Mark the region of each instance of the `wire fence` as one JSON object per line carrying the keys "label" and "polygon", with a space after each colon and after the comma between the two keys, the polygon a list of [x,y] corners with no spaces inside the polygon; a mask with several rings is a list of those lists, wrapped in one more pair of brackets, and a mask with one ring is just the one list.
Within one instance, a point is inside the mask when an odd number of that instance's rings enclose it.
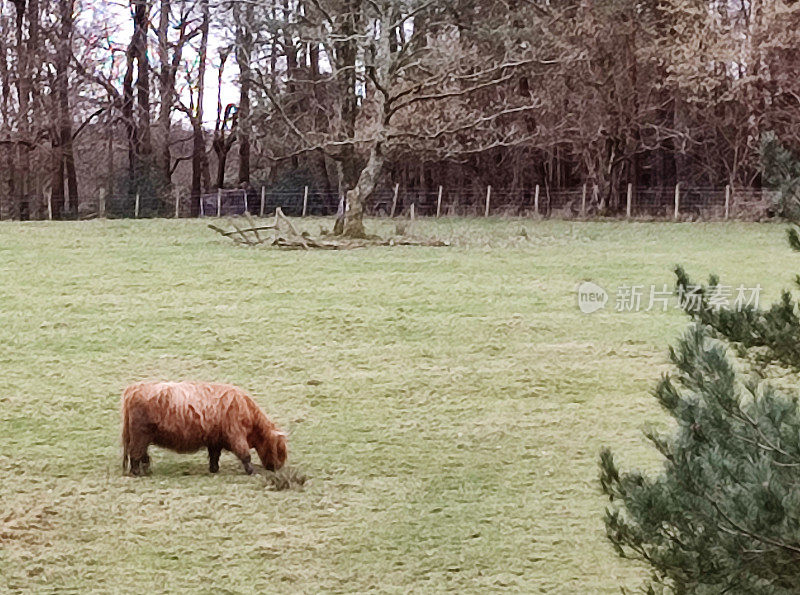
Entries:
{"label": "wire fence", "polygon": [[[439,188],[435,190],[402,189],[398,186],[377,189],[368,200],[367,215],[379,217],[433,217],[450,216],[473,217],[501,216],[516,217],[544,217],[562,219],[607,217],[660,220],[719,220],[726,219],[761,220],[771,216],[779,197],[779,192],[757,188],[723,187],[628,187],[620,191],[603,193],[591,186],[554,190],[541,186],[520,190],[485,188]],[[213,217],[250,215],[257,216],[271,215],[278,206],[289,216],[332,216],[344,207],[344,199],[336,192],[304,187],[293,190],[274,190],[263,188],[221,190],[198,197],[181,196],[165,197],[134,195],[119,195],[82,200],[72,217],[86,219],[95,217],[124,218]],[[0,198],[0,219],[53,219],[53,206],[47,196]]]}

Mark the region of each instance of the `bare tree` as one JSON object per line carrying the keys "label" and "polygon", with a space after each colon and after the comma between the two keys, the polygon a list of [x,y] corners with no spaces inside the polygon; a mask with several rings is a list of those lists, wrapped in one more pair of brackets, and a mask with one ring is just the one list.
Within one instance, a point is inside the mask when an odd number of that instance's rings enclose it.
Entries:
{"label": "bare tree", "polygon": [[[185,0],[176,1],[170,0],[161,0],[157,32],[158,40],[158,55],[160,66],[158,78],[160,100],[157,121],[161,144],[159,160],[159,168],[163,179],[169,186],[176,164],[173,164],[171,151],[172,141],[171,131],[172,127],[172,115],[178,95],[176,90],[179,68],[183,59],[186,46],[201,32],[201,26],[194,24],[193,10],[196,3]],[[170,30],[177,30],[177,37],[170,39]]]}
{"label": "bare tree", "polygon": [[[200,0],[201,19],[200,26],[200,42],[198,50],[198,66],[193,98],[194,104],[192,108],[182,110],[190,117],[193,132],[191,188],[191,195],[194,199],[200,196],[204,187],[209,188],[209,179],[206,143],[203,127],[204,114],[203,109],[209,32],[210,26],[210,13],[209,0]],[[195,210],[197,201],[193,200],[191,209]]]}
{"label": "bare tree", "polygon": [[232,103],[223,108],[222,101],[222,93],[224,68],[230,49],[226,47],[220,49],[220,61],[218,71],[217,96],[217,109],[212,148],[217,158],[217,171],[216,184],[217,188],[223,188],[225,184],[225,175],[228,155],[236,138],[236,131],[238,124],[239,111]]}
{"label": "bare tree", "polygon": [[133,19],[133,33],[126,54],[127,66],[123,82],[122,116],[126,127],[126,136],[128,144],[128,171],[129,191],[133,191],[141,181],[138,176],[144,175],[146,166],[150,165],[149,159],[152,152],[151,133],[150,89],[149,77],[150,69],[147,49],[148,45],[147,36],[149,24],[150,0],[131,0]]}
{"label": "bare tree", "polygon": [[78,202],[78,186],[73,149],[73,117],[70,105],[69,79],[70,73],[69,66],[72,54],[73,14],[74,6],[73,0],[59,0],[59,13],[61,24],[56,49],[54,86],[57,99],[55,125],[52,133],[53,159],[51,194],[52,213],[55,218],[60,218],[62,207],[72,216],[77,216]]}
{"label": "bare tree", "polygon": [[[348,0],[333,2],[313,2],[314,11],[284,14],[284,38],[288,30],[304,41],[321,47],[331,71],[322,75],[328,91],[324,99],[334,104],[326,123],[308,115],[310,110],[293,110],[299,90],[309,83],[295,76],[288,65],[284,94],[262,73],[259,85],[289,129],[296,137],[295,154],[321,150],[339,163],[341,185],[348,199],[341,233],[353,237],[364,236],[363,217],[367,201],[378,185],[386,163],[392,154],[416,143],[441,141],[449,147],[443,152],[453,155],[458,139],[479,128],[490,129],[503,115],[535,108],[535,104],[520,96],[495,98],[488,97],[490,90],[506,86],[517,77],[521,67],[546,63],[526,54],[523,47],[513,47],[484,64],[470,36],[464,33],[469,24],[459,20],[459,2],[448,3]],[[515,138],[482,138],[467,149],[473,151],[527,139],[522,133]],[[478,110],[470,107],[476,96],[487,100]],[[427,117],[413,121],[420,109]],[[305,93],[305,101],[314,94]]]}
{"label": "bare tree", "polygon": [[[236,182],[247,186],[253,177],[268,184],[338,187],[348,206],[336,228],[350,236],[364,235],[363,217],[372,197],[396,182],[421,193],[444,182],[476,188],[490,184],[513,195],[541,183],[545,192],[586,183],[597,188],[590,198],[597,210],[619,213],[624,186],[759,184],[761,135],[770,130],[789,148],[800,149],[800,85],[795,69],[800,53],[800,4],[783,1],[734,3],[705,0],[488,1],[440,0],[130,0],[132,35],[122,39],[119,23],[100,22],[73,0],[13,0],[0,5],[0,217],[44,217],[42,194],[51,191],[54,217],[77,214],[79,200],[96,205],[95,189],[116,187],[116,163],[127,163],[127,190],[164,194],[173,182],[191,187],[195,199],[212,186],[210,167],[216,167],[216,184],[224,187],[226,169],[236,169]],[[205,77],[221,42],[233,55],[225,74],[234,73],[239,99],[227,106],[219,99],[215,124],[204,121]],[[93,147],[106,149],[106,166],[98,171]],[[229,83],[217,71],[217,98]]]}
{"label": "bare tree", "polygon": [[254,3],[246,3],[243,8],[237,1],[233,6],[233,14],[235,29],[235,55],[239,71],[239,85],[240,97],[237,114],[239,149],[238,182],[244,184],[250,184],[250,158],[252,126],[251,119],[251,85],[252,77],[250,65],[254,44]]}

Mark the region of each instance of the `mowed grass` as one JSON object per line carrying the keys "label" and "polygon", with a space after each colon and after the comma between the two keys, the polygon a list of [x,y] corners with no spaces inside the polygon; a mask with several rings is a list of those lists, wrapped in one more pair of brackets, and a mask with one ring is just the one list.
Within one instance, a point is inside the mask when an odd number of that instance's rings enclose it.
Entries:
{"label": "mowed grass", "polygon": [[[666,366],[666,349],[687,323],[677,311],[613,312],[617,285],[673,284],[671,267],[680,262],[698,279],[715,270],[731,285],[760,283],[768,300],[789,284],[798,260],[785,246],[782,226],[765,224],[679,224],[446,219],[415,222],[414,233],[452,240],[451,248],[385,247],[339,252],[295,252],[237,247],[208,230],[202,221],[118,221],[2,223],[0,238],[0,588],[13,591],[198,592],[415,592],[514,589],[530,592],[619,592],[619,586],[636,587],[646,576],[645,568],[619,560],[605,540],[597,475],[598,449],[611,445],[624,466],[658,470],[659,461],[640,434],[644,423],[666,421],[649,392]],[[121,476],[118,399],[125,384],[142,379],[196,379],[234,382],[246,388],[290,436],[290,465],[309,476],[304,490],[274,491],[264,477],[246,477],[234,456],[225,452],[218,476],[207,473],[207,454],[183,455],[152,448],[153,475],[142,479]],[[579,312],[574,291],[581,280],[592,279],[611,293],[607,310],[587,316]],[[331,221],[307,220],[301,223],[314,232]],[[371,230],[387,234],[389,223],[371,221]]]}

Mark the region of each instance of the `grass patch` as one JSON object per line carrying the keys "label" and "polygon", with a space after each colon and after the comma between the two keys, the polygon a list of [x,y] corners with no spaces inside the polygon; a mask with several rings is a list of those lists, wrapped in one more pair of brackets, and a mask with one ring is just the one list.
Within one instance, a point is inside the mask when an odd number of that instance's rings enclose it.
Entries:
{"label": "grass patch", "polygon": [[[0,227],[0,478],[0,588],[15,590],[137,591],[192,590],[209,592],[428,591],[510,588],[533,592],[611,592],[640,584],[644,570],[618,560],[604,540],[596,461],[600,445],[613,445],[623,465],[653,468],[657,461],[640,434],[643,423],[664,419],[648,393],[666,362],[665,349],[687,322],[678,312],[614,313],[614,289],[620,284],[672,284],[670,267],[681,262],[695,279],[717,270],[728,285],[761,283],[768,299],[790,283],[782,226],[739,223],[695,224],[444,219],[415,221],[413,234],[450,241],[449,248],[382,247],[346,252],[293,252],[236,246],[207,229],[203,221],[115,221],[3,223]],[[183,455],[152,449],[152,477],[122,477],[119,441],[119,393],[131,381],[160,378],[229,381],[245,387],[289,435],[290,467],[274,477],[247,477],[233,455],[224,452],[219,475],[208,474],[206,454]],[[586,317],[577,310],[574,289],[589,278],[612,292],[608,309]],[[388,237],[395,229],[391,222],[370,222],[370,231]],[[331,221],[310,219],[297,223],[315,234]]]}
{"label": "grass patch", "polygon": [[302,491],[308,479],[305,473],[292,465],[287,465],[275,472],[264,471],[264,481],[266,486],[277,491],[288,490],[294,489]]}

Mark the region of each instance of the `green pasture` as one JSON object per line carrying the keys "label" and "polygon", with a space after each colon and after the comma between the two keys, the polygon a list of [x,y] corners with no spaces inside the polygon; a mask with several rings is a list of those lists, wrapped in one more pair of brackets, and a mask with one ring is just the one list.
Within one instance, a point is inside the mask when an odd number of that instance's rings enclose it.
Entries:
{"label": "green pasture", "polygon": [[[1,223],[0,238],[0,591],[273,593],[362,592],[472,592],[507,589],[552,593],[614,592],[641,584],[645,569],[617,558],[605,539],[597,474],[598,449],[610,444],[623,466],[657,470],[659,461],[640,433],[645,423],[666,423],[649,391],[667,367],[666,349],[688,322],[676,309],[647,311],[650,285],[673,284],[671,268],[679,262],[698,280],[715,270],[730,286],[762,284],[762,302],[775,298],[800,263],[785,245],[783,227],[775,224],[575,222],[491,219],[417,220],[409,233],[448,240],[450,247],[378,247],[345,251],[291,251],[235,246],[196,220],[140,220]],[[152,475],[141,479],[122,476],[119,440],[119,394],[128,383],[143,379],[192,379],[234,382],[248,390],[289,436],[291,468],[309,477],[303,489],[276,490],[264,476],[245,476],[233,454],[223,453],[220,474],[208,474],[206,454],[182,455],[152,448]],[[609,291],[607,308],[589,316],[578,311],[575,288],[590,279]],[[615,312],[617,287],[644,285],[641,312]],[[310,219],[295,222],[316,234],[330,220]],[[370,220],[369,230],[389,236],[395,225]]]}

